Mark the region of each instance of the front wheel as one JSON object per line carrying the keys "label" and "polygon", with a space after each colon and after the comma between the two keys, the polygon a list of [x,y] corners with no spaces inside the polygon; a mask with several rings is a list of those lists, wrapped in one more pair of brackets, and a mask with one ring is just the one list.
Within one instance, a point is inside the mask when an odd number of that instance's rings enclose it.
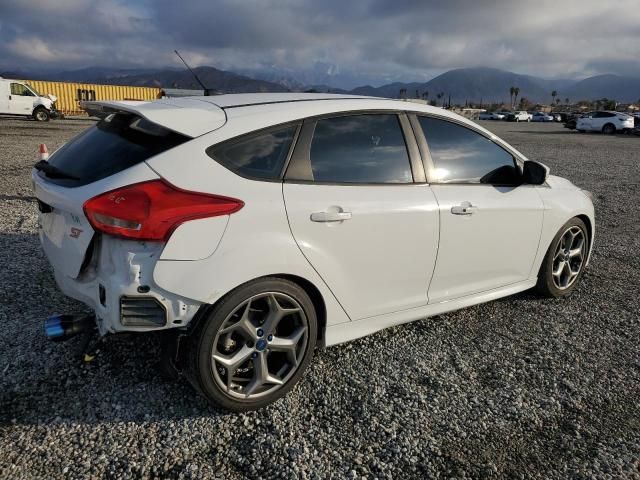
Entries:
{"label": "front wheel", "polygon": [[609,123],[605,125],[604,124],[602,131],[604,134],[611,135],[615,133],[616,132],[616,128],[613,124]]}
{"label": "front wheel", "polygon": [[37,121],[42,122],[48,122],[50,118],[50,114],[48,110],[43,107],[39,107],[34,110],[33,114],[33,118]]}
{"label": "front wheel", "polygon": [[537,289],[542,295],[553,297],[561,297],[569,295],[576,287],[583,273],[588,254],[589,239],[585,223],[578,218],[573,218],[563,226],[554,238],[544,258],[538,277]]}
{"label": "front wheel", "polygon": [[199,332],[195,334],[191,346],[191,360],[188,375],[189,381],[211,401],[229,410],[244,411],[257,409],[273,402],[286,394],[298,381],[312,359],[317,337],[317,318],[313,304],[306,292],[295,283],[277,278],[266,278],[250,282],[234,290],[216,305],[207,316]]}

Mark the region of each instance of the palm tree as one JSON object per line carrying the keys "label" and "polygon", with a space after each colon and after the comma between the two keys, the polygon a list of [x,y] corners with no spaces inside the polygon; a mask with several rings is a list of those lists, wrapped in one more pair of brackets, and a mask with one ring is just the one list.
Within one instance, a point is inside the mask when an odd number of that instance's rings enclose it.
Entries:
{"label": "palm tree", "polygon": [[555,99],[556,105],[559,105],[561,103],[561,99],[559,98],[557,98]]}
{"label": "palm tree", "polygon": [[556,90],[554,90],[551,92],[552,100],[552,105],[553,105],[555,98],[558,94]]}
{"label": "palm tree", "polygon": [[568,105],[569,103],[569,98],[567,98],[569,97],[565,98],[565,104]]}
{"label": "palm tree", "polygon": [[427,101],[429,94],[429,92],[428,91],[424,91],[422,94],[422,99],[426,101]]}
{"label": "palm tree", "polygon": [[403,99],[406,98],[406,92],[407,92],[406,88],[401,88],[399,91],[399,98]]}
{"label": "palm tree", "polygon": [[510,103],[513,108],[514,102],[514,98],[513,100],[514,95],[515,87],[511,86],[509,90],[510,92]]}
{"label": "palm tree", "polygon": [[514,90],[514,104],[518,103],[517,102],[517,98],[519,94],[520,90],[520,88],[519,87],[515,87]]}
{"label": "palm tree", "polygon": [[439,101],[444,95],[444,93],[442,92],[439,93],[438,92],[436,96]]}

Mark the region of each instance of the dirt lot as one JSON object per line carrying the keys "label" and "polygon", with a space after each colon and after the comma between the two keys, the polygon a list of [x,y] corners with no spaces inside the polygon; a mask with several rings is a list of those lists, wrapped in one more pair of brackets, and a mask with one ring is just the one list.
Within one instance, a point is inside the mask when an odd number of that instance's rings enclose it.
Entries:
{"label": "dirt lot", "polygon": [[423,478],[427,477],[520,478],[640,478],[640,297],[640,225],[638,210],[640,198],[640,137],[575,134],[556,124],[483,123],[532,159],[548,164],[554,172],[593,192],[597,218],[595,253],[590,267],[574,296],[563,300],[542,299],[527,293],[388,330],[370,337],[319,352],[310,370],[291,394],[271,407],[248,414],[229,414],[207,406],[185,382],[168,382],[155,372],[158,346],[149,336],[112,337],[94,362],[83,366],[73,357],[74,343],[52,344],[44,340],[42,320],[53,313],[77,311],[83,307],[59,294],[36,237],[36,206],[31,196],[30,173],[40,141],[54,148],[91,124],[85,121],[56,121],[45,124],[0,118],[0,478],[329,478]]}

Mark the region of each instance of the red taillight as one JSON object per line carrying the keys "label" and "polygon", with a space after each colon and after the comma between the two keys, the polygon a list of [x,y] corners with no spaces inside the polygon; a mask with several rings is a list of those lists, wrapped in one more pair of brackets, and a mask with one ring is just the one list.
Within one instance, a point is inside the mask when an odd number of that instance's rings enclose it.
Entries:
{"label": "red taillight", "polygon": [[180,190],[161,180],[154,180],[124,187],[104,193],[85,202],[84,211],[94,229],[109,234],[137,240],[162,241],[167,240],[175,228],[186,221],[203,218],[231,214],[241,209],[245,205],[241,200],[208,194]]}

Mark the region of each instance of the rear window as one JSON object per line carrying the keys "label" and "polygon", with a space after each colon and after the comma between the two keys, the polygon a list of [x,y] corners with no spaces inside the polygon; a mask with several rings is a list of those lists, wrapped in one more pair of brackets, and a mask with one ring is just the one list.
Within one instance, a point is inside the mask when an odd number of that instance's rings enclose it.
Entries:
{"label": "rear window", "polygon": [[60,174],[56,175],[48,175],[42,171],[38,173],[52,183],[68,186],[81,186],[102,179],[131,167],[187,141],[189,138],[166,129],[143,118],[132,114],[117,113],[110,115],[63,146],[50,158],[49,164],[55,167]]}

